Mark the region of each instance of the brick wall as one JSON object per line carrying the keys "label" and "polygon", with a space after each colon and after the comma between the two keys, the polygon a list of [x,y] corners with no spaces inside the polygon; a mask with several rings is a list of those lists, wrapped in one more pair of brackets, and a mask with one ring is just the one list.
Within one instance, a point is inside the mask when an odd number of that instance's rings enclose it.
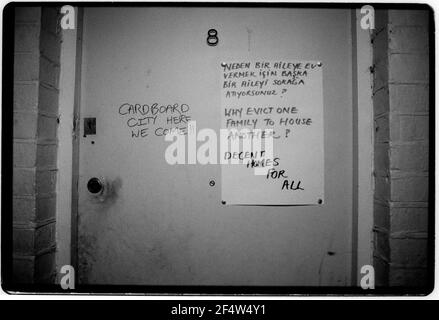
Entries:
{"label": "brick wall", "polygon": [[56,174],[58,99],[58,87],[60,52],[60,34],[58,28],[58,9],[49,7],[43,8],[15,7],[14,82],[13,110],[14,114],[13,132],[13,277],[16,283],[53,283],[55,274],[55,255],[56,247],[55,238]]}
{"label": "brick wall", "polygon": [[375,131],[374,151],[375,155],[374,238],[374,262],[377,286],[425,286],[427,281],[428,188],[429,158],[429,12],[425,10],[377,10],[375,17],[376,28],[372,37],[373,45],[373,71],[374,79],[373,96]]}

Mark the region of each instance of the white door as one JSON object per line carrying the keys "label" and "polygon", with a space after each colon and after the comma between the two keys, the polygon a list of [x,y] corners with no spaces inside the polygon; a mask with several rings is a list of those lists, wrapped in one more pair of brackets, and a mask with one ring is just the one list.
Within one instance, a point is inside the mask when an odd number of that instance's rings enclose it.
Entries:
{"label": "white door", "polygon": [[[352,97],[350,11],[283,8],[145,8],[85,8],[84,13],[81,94],[81,124],[79,177],[78,240],[79,283],[83,284],[150,285],[234,285],[351,286],[352,242]],[[221,204],[221,170],[219,165],[168,165],[164,155],[169,142],[165,142],[160,130],[133,131],[147,127],[127,122],[127,117],[120,113],[122,104],[189,106],[191,119],[196,120],[198,128],[220,129],[220,77],[218,65],[223,59],[310,60],[323,61],[325,203],[321,206],[231,206]],[[104,180],[112,190],[103,196],[97,197],[88,191],[87,184],[93,176]],[[218,46],[207,46],[207,31],[212,28],[218,30]],[[84,125],[84,118],[96,118],[96,135],[88,134],[91,124]]]}

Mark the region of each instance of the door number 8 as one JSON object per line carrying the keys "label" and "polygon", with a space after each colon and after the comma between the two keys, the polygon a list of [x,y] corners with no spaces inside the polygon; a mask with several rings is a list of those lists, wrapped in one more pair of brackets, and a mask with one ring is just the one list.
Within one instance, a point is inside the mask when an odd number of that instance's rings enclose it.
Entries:
{"label": "door number 8", "polygon": [[215,46],[217,45],[219,40],[217,34],[217,30],[215,29],[209,29],[207,33],[207,44],[210,46]]}

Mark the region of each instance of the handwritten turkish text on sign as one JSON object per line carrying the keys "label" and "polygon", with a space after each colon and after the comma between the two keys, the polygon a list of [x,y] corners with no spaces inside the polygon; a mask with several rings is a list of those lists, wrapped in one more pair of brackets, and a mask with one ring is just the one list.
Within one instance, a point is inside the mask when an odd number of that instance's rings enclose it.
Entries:
{"label": "handwritten turkish text on sign", "polygon": [[[263,143],[260,152],[236,151],[229,149],[220,155],[224,159],[239,159],[241,164],[222,164],[222,199],[227,204],[258,205],[315,205],[323,203],[324,189],[323,107],[322,76],[322,64],[316,61],[235,61],[221,63],[222,88],[221,93],[221,129],[247,130],[247,138],[249,131],[263,140],[273,138],[273,154],[265,152]],[[255,174],[255,168],[269,166],[265,174]],[[228,140],[244,138],[242,134],[229,134]],[[272,129],[261,136],[264,129]]]}

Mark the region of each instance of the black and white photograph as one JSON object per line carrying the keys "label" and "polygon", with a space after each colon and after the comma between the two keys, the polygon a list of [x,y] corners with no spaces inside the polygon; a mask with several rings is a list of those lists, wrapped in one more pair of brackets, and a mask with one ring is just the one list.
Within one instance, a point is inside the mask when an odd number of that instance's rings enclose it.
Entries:
{"label": "black and white photograph", "polygon": [[[2,90],[1,283],[7,295],[21,294],[90,295],[133,295],[254,296],[329,295],[374,296],[429,295],[435,288],[435,13],[431,5],[419,3],[165,2],[12,2],[2,5]],[[255,301],[251,304],[190,308],[180,303],[167,310],[168,315],[192,316],[244,314],[264,315],[267,307]]]}

